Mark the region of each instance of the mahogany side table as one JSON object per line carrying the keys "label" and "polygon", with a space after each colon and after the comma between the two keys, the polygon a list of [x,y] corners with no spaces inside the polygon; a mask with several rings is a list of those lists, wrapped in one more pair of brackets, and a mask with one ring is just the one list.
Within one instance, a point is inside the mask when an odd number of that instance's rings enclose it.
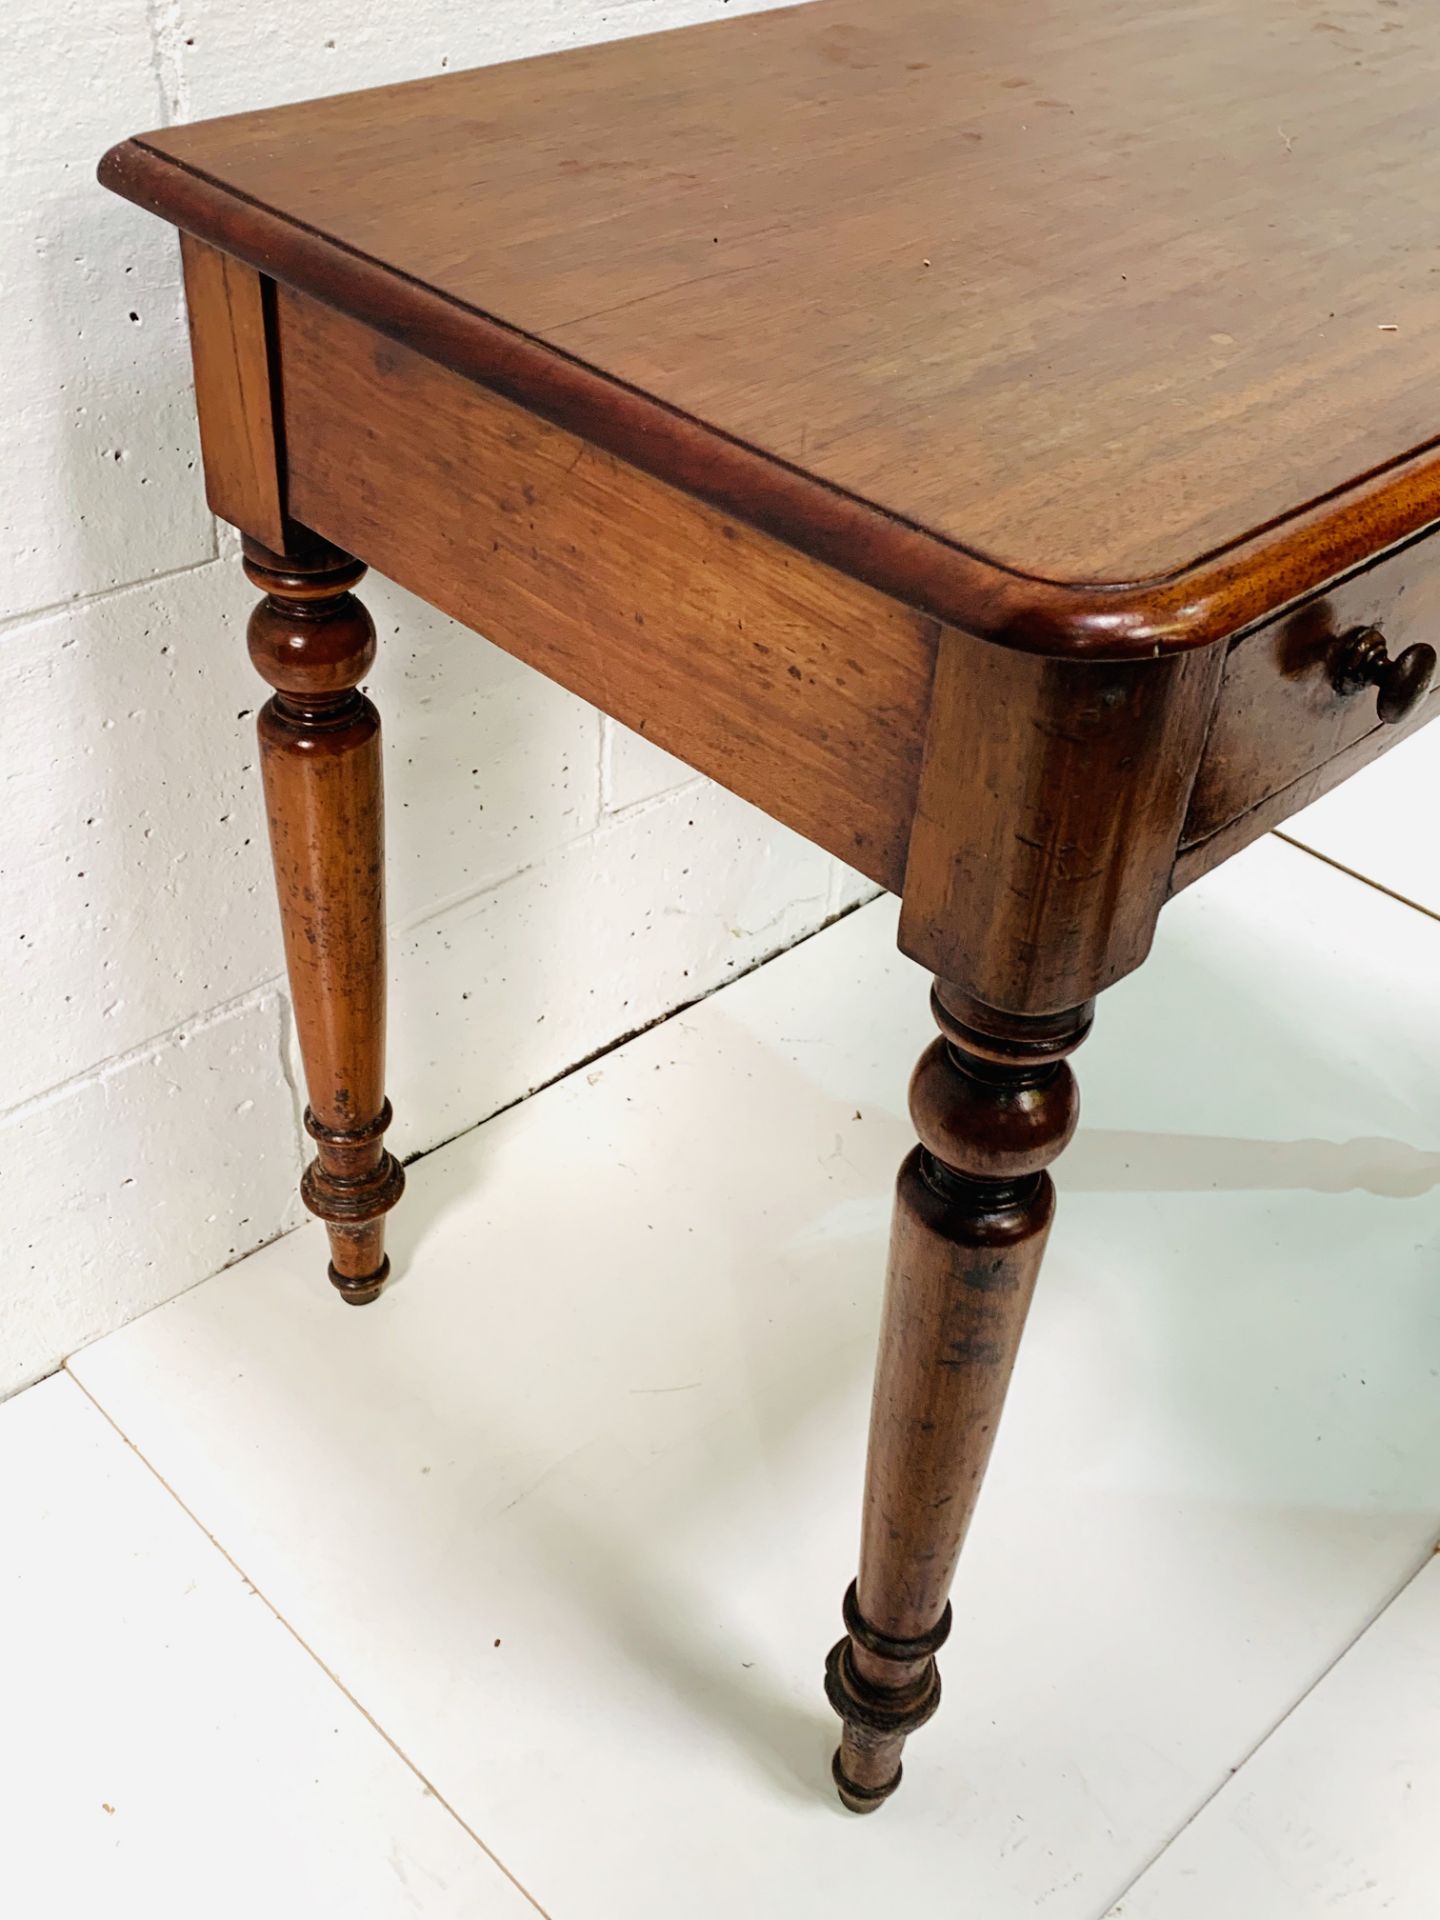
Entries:
{"label": "mahogany side table", "polygon": [[360,557],[902,896],[900,947],[931,972],[938,1037],[915,1069],[910,1101],[919,1141],[899,1177],[856,1580],[826,1683],[844,1727],[834,1775],[846,1805],[871,1810],[899,1784],[902,1742],[935,1711],[951,1581],[999,1417],[1055,1203],[1048,1169],[1077,1124],[1072,1055],[1100,991],[1143,961],[1165,899],[1437,712],[1429,635],[1440,625],[1440,244],[1440,15],[1382,3],[1321,23],[1286,0],[1042,0],[1020,9],[931,0],[818,4],[140,136],[105,156],[103,183],[181,228],[208,500],[243,533],[246,571],[264,595],[248,630],[253,661],[274,690],[258,724],[284,935],[317,1149],[303,1197],[329,1225],[332,1279],[346,1301],[371,1300],[385,1281],[384,1220],[404,1181],[383,1143],[384,938],[379,717],[358,686],[375,654]]}

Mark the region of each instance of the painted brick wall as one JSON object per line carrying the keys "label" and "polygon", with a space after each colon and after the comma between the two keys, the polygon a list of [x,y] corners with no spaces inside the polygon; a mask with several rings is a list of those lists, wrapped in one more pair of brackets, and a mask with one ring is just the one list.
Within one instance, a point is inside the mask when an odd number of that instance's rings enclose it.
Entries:
{"label": "painted brick wall", "polygon": [[[263,689],[244,659],[243,628],[253,596],[238,574],[233,537],[205,512],[198,476],[176,249],[171,233],[94,186],[94,163],[108,143],[142,128],[749,10],[720,0],[484,0],[466,8],[356,0],[299,8],[265,0],[11,0],[0,80],[0,247],[7,295],[0,307],[0,403],[12,453],[0,475],[0,997],[6,1042],[0,1062],[0,1394],[50,1371],[63,1356],[297,1223],[301,1099],[264,844],[252,725]],[[806,934],[864,890],[847,870],[373,575],[365,591],[383,638],[372,689],[386,718],[391,865],[394,1145],[404,1154],[435,1145],[615,1039]]]}

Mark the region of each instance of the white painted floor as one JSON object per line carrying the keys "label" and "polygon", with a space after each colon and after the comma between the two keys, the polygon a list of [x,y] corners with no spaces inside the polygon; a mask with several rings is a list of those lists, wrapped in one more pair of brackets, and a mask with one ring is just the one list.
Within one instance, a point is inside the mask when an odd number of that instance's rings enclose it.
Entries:
{"label": "white painted floor", "polygon": [[[841,1812],[827,1778],[836,1729],[819,1684],[855,1551],[865,1420],[892,1174],[910,1139],[903,1087],[930,1030],[921,975],[894,954],[894,905],[880,902],[417,1164],[392,1236],[400,1279],[374,1308],[346,1311],[325,1287],[322,1233],[308,1227],[91,1348],[0,1413],[0,1910],[26,1920],[75,1916],[518,1916],[536,1907],[558,1920],[966,1915],[1081,1920],[1282,1920],[1329,1911],[1434,1919],[1440,1869],[1440,1260],[1440,921],[1295,846],[1268,839],[1168,908],[1151,964],[1109,994],[1082,1055],[1083,1131],[1060,1165],[1061,1212],[960,1582],[941,1715],[912,1742],[902,1794],[868,1821]],[[1440,908],[1435,878],[1397,870],[1383,884]],[[1342,862],[1318,808],[1292,831]]]}

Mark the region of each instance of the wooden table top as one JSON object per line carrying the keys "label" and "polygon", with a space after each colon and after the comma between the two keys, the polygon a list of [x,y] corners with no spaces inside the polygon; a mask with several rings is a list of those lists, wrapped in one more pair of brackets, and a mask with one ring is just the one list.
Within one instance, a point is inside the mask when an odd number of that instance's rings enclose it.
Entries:
{"label": "wooden table top", "polygon": [[1199,643],[1255,619],[1440,518],[1440,213],[1440,12],[1399,0],[1190,0],[1038,0],[1019,8],[968,0],[819,0],[816,4],[149,134],[108,155],[101,178],[177,223],[855,574],[961,624],[1049,650],[1148,651]]}

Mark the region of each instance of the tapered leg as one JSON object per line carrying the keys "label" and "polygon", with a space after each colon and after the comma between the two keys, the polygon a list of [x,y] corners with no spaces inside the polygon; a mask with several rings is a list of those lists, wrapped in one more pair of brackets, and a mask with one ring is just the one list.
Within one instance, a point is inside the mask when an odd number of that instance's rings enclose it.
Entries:
{"label": "tapered leg", "polygon": [[378,713],[357,687],[375,657],[375,627],[352,591],[365,566],[318,540],[291,555],[277,555],[246,539],[245,573],[267,595],[252,615],[248,635],[251,659],[275,692],[258,717],[260,755],[290,985],[309,1096],[304,1122],[318,1150],[302,1181],[302,1199],[328,1226],[331,1254],[329,1276],[345,1300],[359,1305],[377,1296],[390,1272],[384,1249],[384,1217],[404,1189],[404,1173],[382,1142],[391,1111],[384,1096],[385,950],[381,757]]}
{"label": "tapered leg", "polygon": [[941,1693],[935,1655],[950,1630],[948,1593],[994,1438],[1053,1212],[1054,1192],[1046,1168],[1074,1133],[1079,1101],[1066,1058],[1089,1030],[1090,1007],[1036,1019],[1006,1015],[978,1006],[939,981],[931,1005],[943,1036],[923,1054],[911,1082],[911,1112],[920,1139],[899,1174],[871,1425],[858,1578],[844,1598],[845,1635],[827,1659],[826,1693],[845,1724],[833,1769],[841,1800],[857,1813],[873,1810],[900,1784],[903,1740],[933,1715]]}

